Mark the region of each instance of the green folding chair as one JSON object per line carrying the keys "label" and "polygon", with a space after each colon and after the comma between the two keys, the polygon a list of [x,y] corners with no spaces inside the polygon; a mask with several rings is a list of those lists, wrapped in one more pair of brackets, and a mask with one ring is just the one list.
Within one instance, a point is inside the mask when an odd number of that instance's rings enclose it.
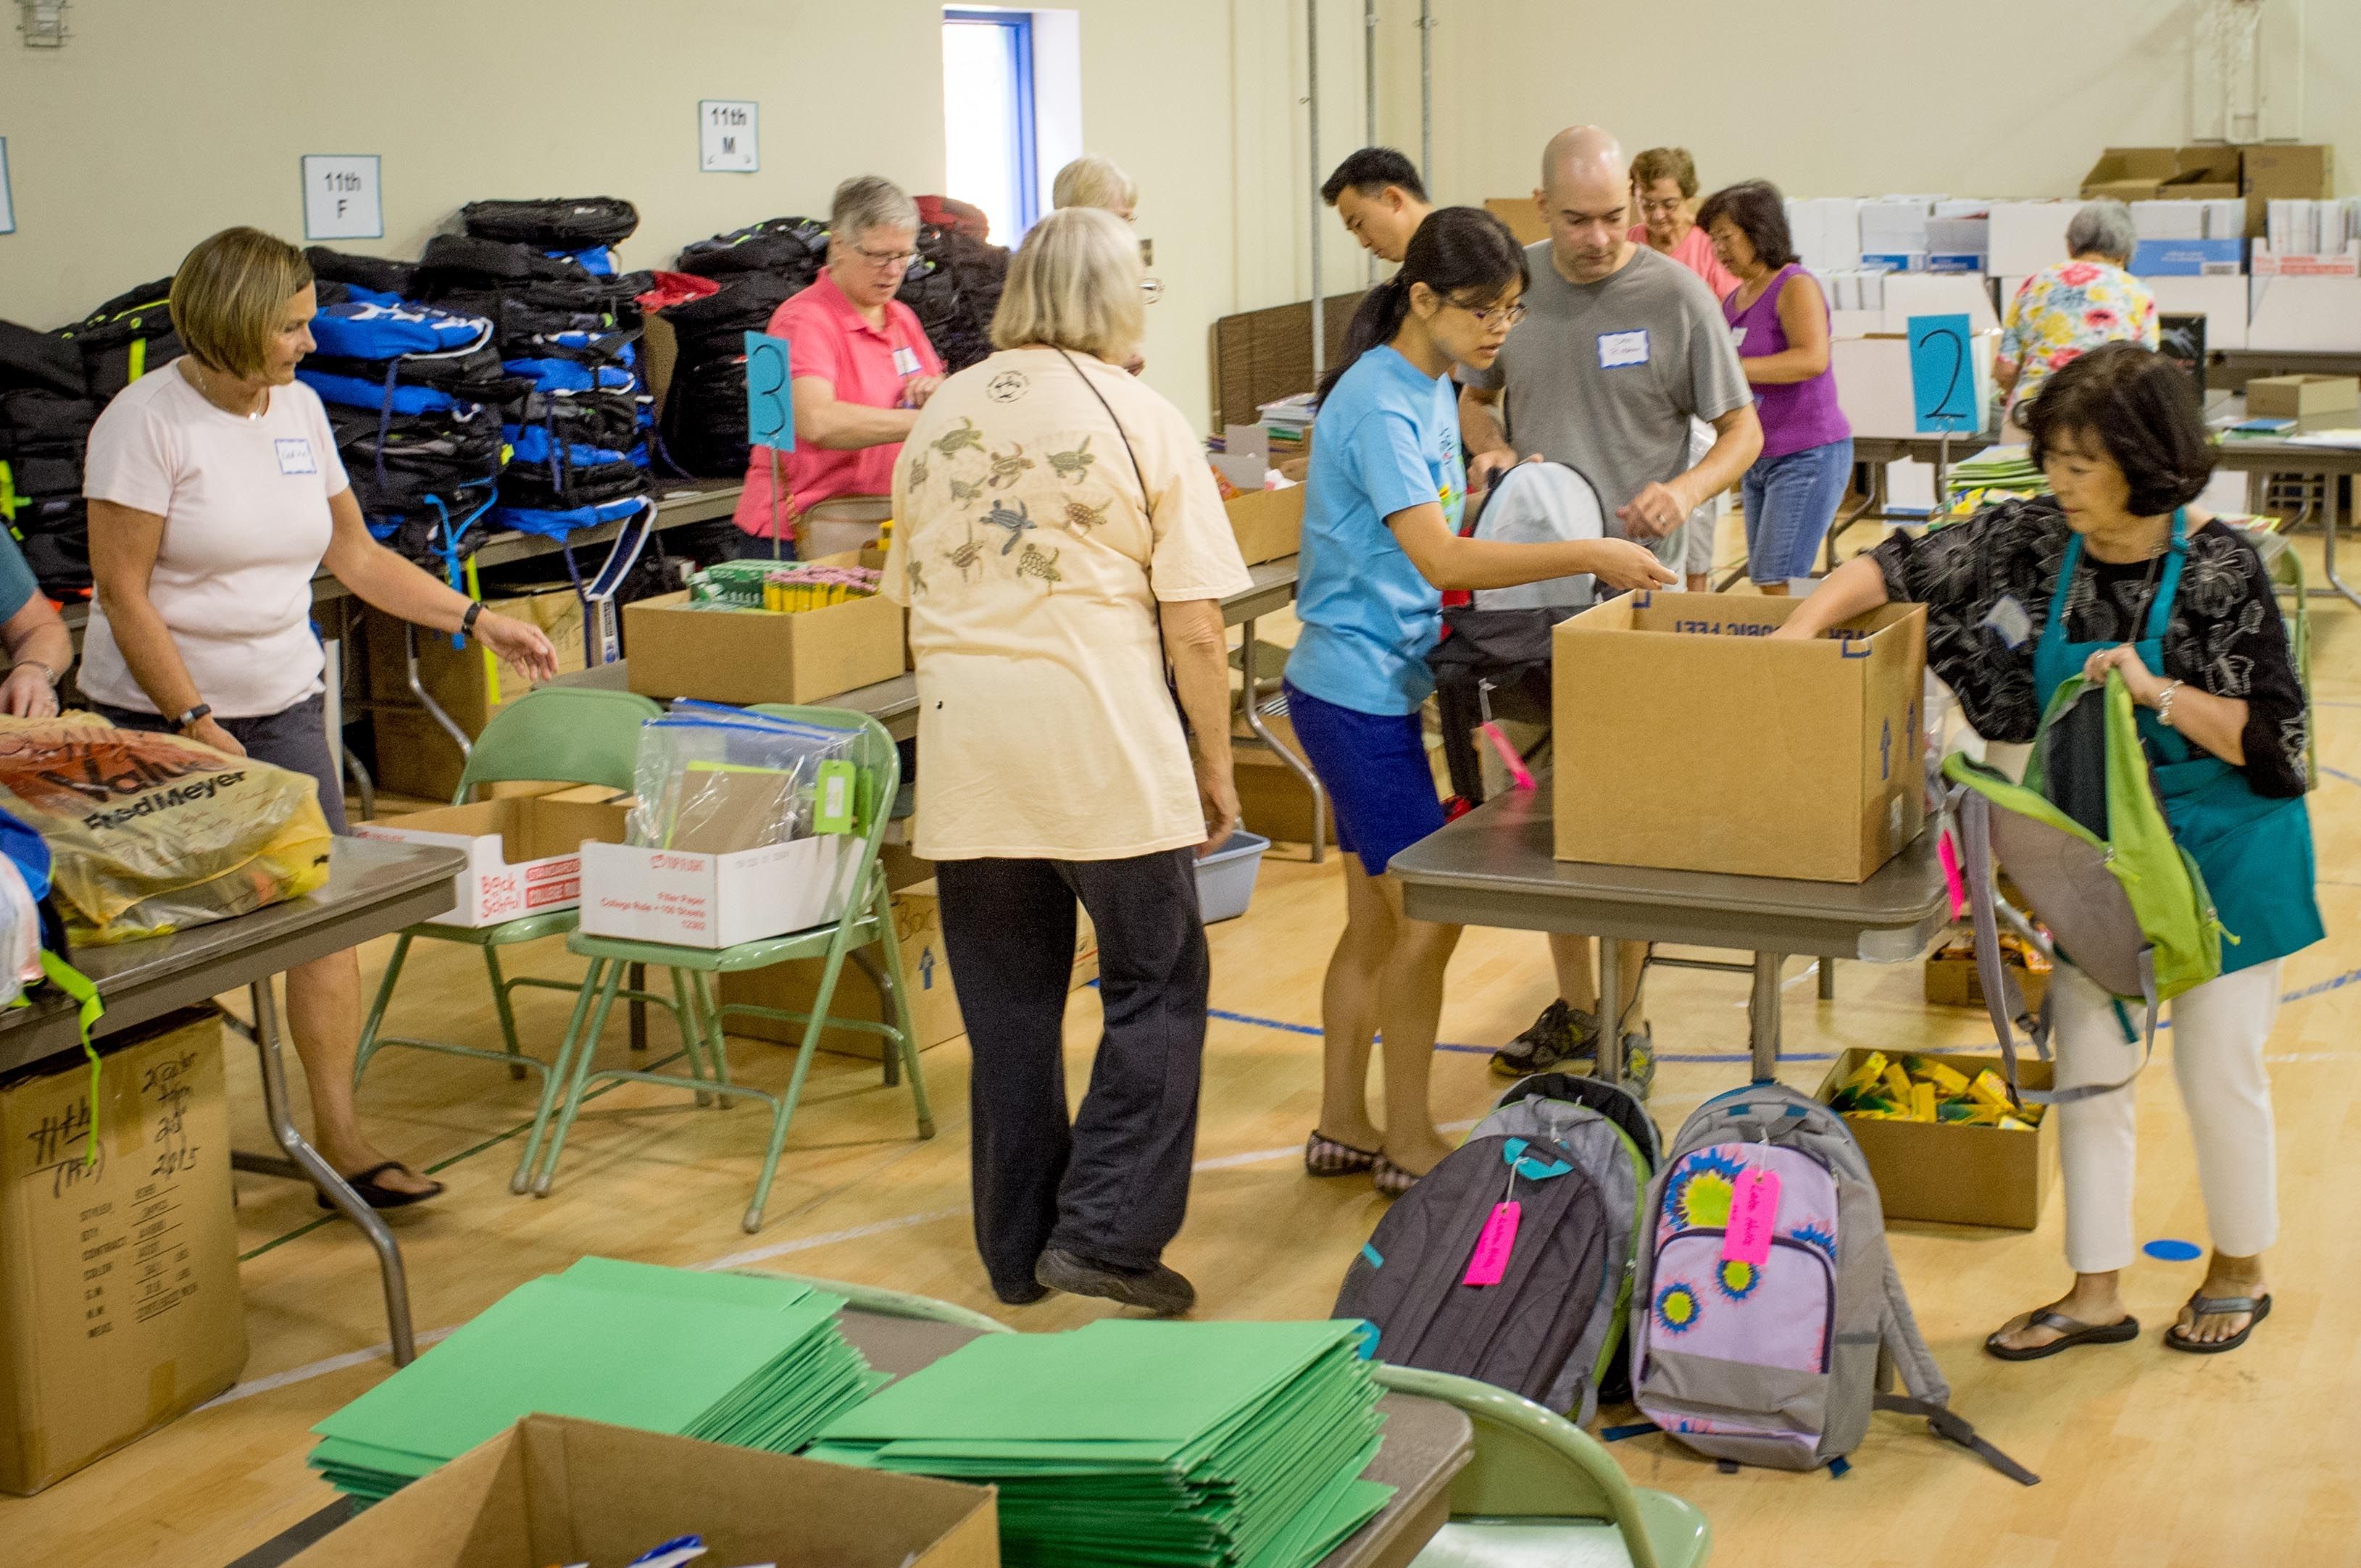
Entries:
{"label": "green folding chair", "polygon": [[[770,1139],[752,1198],[741,1223],[747,1233],[758,1232],[787,1133],[824,1030],[854,1031],[884,1036],[883,1080],[890,1087],[906,1068],[921,1139],[935,1132],[907,1009],[906,990],[879,848],[900,780],[899,751],[882,725],[869,715],[832,708],[758,704],[755,712],[860,732],[851,758],[861,779],[860,861],[851,884],[856,890],[839,920],[807,930],[714,950],[572,933],[568,949],[591,960],[567,1033],[550,1072],[550,1090],[527,1139],[512,1190],[546,1197],[588,1087],[600,1080],[644,1082],[690,1090],[703,1102],[708,1095],[763,1101],[774,1109]],[[593,1069],[593,1058],[627,965],[666,967],[673,974],[688,1075],[625,1069]],[[722,1024],[729,1016],[756,1017],[801,1025],[803,1033],[789,1083],[782,1094],[731,1081]],[[822,972],[808,1013],[744,1004],[717,1007],[711,977],[801,959],[822,959]],[[884,965],[862,964],[884,1001],[882,1023],[840,1017],[828,1012],[846,962],[871,946],[883,947]],[[566,1085],[553,1127],[550,1102],[560,1081]]]}
{"label": "green folding chair", "polygon": [[[482,928],[424,922],[401,931],[360,1034],[353,1073],[356,1091],[377,1051],[392,1045],[505,1064],[515,1080],[535,1071],[544,1075],[543,1115],[549,1102],[550,1065],[522,1051],[510,997],[519,986],[576,992],[580,984],[503,973],[498,949],[575,931],[579,912],[571,909],[527,916]],[[646,696],[621,691],[545,685],[526,693],[496,714],[474,745],[452,803],[465,805],[476,787],[497,783],[524,781],[597,785],[631,792],[641,725],[663,710]],[[381,1035],[382,1021],[414,941],[423,938],[477,947],[482,953],[505,1048],[495,1051],[448,1042]],[[628,998],[671,1008],[676,1003],[646,992],[631,992]]]}
{"label": "green folding chair", "polygon": [[1376,1376],[1383,1387],[1452,1403],[1468,1414],[1475,1427],[1475,1457],[1453,1482],[1450,1519],[1412,1562],[1412,1568],[1695,1568],[1709,1556],[1712,1531],[1697,1507],[1667,1493],[1632,1486],[1599,1442],[1572,1422],[1532,1401],[1474,1378],[1381,1364]]}

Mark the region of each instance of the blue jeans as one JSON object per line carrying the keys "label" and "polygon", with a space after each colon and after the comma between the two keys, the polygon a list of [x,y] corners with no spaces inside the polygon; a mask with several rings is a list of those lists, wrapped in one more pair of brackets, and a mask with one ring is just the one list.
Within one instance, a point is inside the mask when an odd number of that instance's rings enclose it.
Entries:
{"label": "blue jeans", "polygon": [[1853,459],[1850,438],[1757,461],[1742,477],[1742,494],[1750,577],[1757,585],[1780,585],[1812,575],[1818,549],[1849,483]]}

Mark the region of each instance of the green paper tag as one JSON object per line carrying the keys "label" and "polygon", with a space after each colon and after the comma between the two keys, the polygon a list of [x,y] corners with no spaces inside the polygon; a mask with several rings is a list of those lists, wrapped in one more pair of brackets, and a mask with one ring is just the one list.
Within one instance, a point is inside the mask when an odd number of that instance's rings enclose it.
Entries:
{"label": "green paper tag", "polygon": [[818,770],[814,829],[818,835],[844,834],[853,831],[856,771],[851,762],[840,760],[823,762]]}

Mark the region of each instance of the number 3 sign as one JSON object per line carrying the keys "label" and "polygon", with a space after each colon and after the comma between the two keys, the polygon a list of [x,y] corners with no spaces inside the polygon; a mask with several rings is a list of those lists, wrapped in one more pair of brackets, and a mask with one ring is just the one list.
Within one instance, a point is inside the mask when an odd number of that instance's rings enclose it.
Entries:
{"label": "number 3 sign", "polygon": [[794,449],[789,341],[785,338],[750,332],[743,334],[750,438],[752,444],[778,450]]}

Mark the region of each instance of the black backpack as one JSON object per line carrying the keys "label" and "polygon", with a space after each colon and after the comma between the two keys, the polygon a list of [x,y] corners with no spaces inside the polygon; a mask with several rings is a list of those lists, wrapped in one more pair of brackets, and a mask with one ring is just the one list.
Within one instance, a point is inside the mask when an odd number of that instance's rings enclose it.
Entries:
{"label": "black backpack", "polygon": [[793,284],[788,292],[815,281],[826,258],[830,233],[823,223],[810,218],[781,216],[683,247],[675,264],[678,271],[716,279],[749,274],[767,274]]}
{"label": "black backpack", "polygon": [[[1613,1220],[1600,1189],[1570,1150],[1543,1138],[1478,1135],[1444,1159],[1394,1204],[1348,1269],[1332,1316],[1367,1319],[1379,1331],[1376,1354],[1386,1362],[1474,1377],[1544,1404],[1587,1368],[1572,1368],[1601,1288]],[[1467,1284],[1478,1245],[1510,1200],[1519,1204],[1514,1237],[1498,1284]]]}
{"label": "black backpack", "polygon": [[459,214],[467,236],[548,248],[576,251],[616,244],[635,232],[640,217],[631,203],[612,196],[566,199],[489,200],[467,203]]}
{"label": "black backpack", "polygon": [[[354,255],[315,246],[307,248],[303,254],[317,283],[324,285],[351,285],[407,299],[416,299],[418,264],[391,258]],[[323,288],[321,303],[328,303]]]}
{"label": "black backpack", "polygon": [[168,302],[172,280],[168,277],[124,292],[98,307],[80,323],[59,330],[54,335],[75,347],[82,362],[86,395],[103,404],[145,373],[180,356],[185,351],[173,328]]}

